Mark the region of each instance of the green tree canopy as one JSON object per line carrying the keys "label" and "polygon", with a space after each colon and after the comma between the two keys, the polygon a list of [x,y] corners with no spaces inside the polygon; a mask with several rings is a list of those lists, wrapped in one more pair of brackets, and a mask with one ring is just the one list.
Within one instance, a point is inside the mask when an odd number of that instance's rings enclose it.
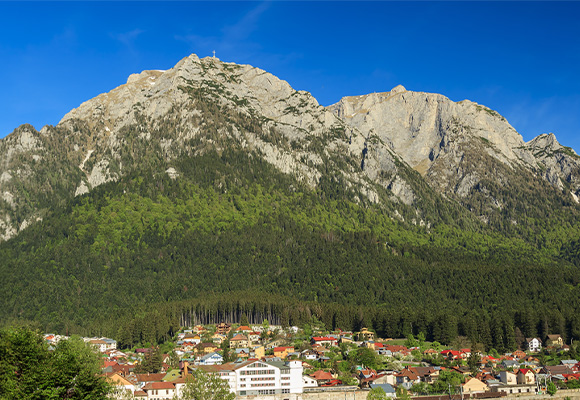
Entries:
{"label": "green tree canopy", "polygon": [[367,395],[366,399],[369,400],[386,400],[387,398],[385,391],[380,387],[376,387],[378,388],[373,388]]}
{"label": "green tree canopy", "polygon": [[186,380],[186,383],[179,397],[175,398],[178,400],[235,400],[235,393],[230,392],[228,383],[216,375],[208,373],[198,369],[194,369]]}
{"label": "green tree canopy", "polygon": [[103,377],[99,375],[100,369],[100,358],[81,338],[73,337],[67,340],[61,340],[55,347],[53,351],[49,351],[48,346],[41,335],[27,328],[8,328],[0,332],[0,398],[7,400],[40,399],[68,399],[99,400],[105,398],[111,389]]}

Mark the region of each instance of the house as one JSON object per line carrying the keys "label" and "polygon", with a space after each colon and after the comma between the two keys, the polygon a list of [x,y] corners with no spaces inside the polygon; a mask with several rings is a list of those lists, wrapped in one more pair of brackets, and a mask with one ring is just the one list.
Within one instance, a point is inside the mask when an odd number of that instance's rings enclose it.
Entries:
{"label": "house", "polygon": [[526,338],[527,345],[528,351],[533,352],[539,352],[542,348],[542,343],[541,339],[537,338]]}
{"label": "house", "polygon": [[147,399],[164,400],[168,400],[173,399],[176,393],[176,388],[174,383],[170,382],[150,382],[145,385],[142,389],[147,395]]}
{"label": "house", "polygon": [[248,359],[250,356],[250,352],[249,348],[236,348],[235,351],[235,358],[238,359]]}
{"label": "house", "polygon": [[466,381],[462,386],[463,386],[463,393],[472,395],[473,394],[480,393],[484,393],[490,390],[487,384],[476,378],[471,378]]}
{"label": "house", "polygon": [[108,343],[100,339],[89,339],[87,343],[89,344],[98,351],[101,352],[105,352],[107,349]]}
{"label": "house", "polygon": [[518,361],[505,359],[501,362],[501,366],[506,369],[513,369],[520,366],[520,362]]}
{"label": "house", "polygon": [[569,374],[573,373],[572,369],[569,366],[565,365],[559,365],[555,366],[545,366],[543,367],[541,373],[554,376],[557,375]]}
{"label": "house", "polygon": [[227,338],[225,335],[217,333],[213,334],[215,335],[212,335],[211,339],[213,343],[219,346],[222,342],[226,340]]}
{"label": "house", "polygon": [[348,336],[342,335],[341,336],[339,340],[339,343],[353,343],[353,339],[352,336]]}
{"label": "house", "polygon": [[517,384],[535,384],[536,381],[534,372],[530,369],[519,369],[517,372]]}
{"label": "house", "polygon": [[246,334],[251,343],[256,343],[260,341],[260,334],[259,332],[251,331],[253,332],[249,332]]}
{"label": "house", "polygon": [[446,350],[441,351],[442,356],[450,360],[462,360],[464,357],[464,353],[460,351],[448,349]]}
{"label": "house", "polygon": [[251,354],[252,352],[254,357],[259,359],[265,357],[265,350],[264,346],[259,345],[257,346],[253,346],[251,349]]}
{"label": "house", "polygon": [[548,335],[547,336],[546,343],[546,347],[555,348],[559,349],[563,347],[564,346],[564,342],[562,337],[558,334],[550,334]]}
{"label": "house", "polygon": [[206,354],[201,357],[196,364],[201,365],[213,365],[222,364],[223,362],[223,356],[216,352],[211,352],[213,353]]}
{"label": "house", "polygon": [[276,347],[273,349],[275,358],[276,357],[281,357],[279,358],[283,359],[287,358],[288,354],[295,351],[293,346],[289,347],[283,346],[278,346],[280,347]]}
{"label": "house", "polygon": [[135,374],[137,385],[142,388],[145,385],[152,382],[161,382],[165,376],[167,374],[165,373],[146,373],[142,374]]}
{"label": "house", "polygon": [[184,343],[196,345],[200,343],[201,343],[201,337],[197,334],[189,333],[185,335],[182,340]]}
{"label": "house", "polygon": [[119,374],[117,373],[113,372],[111,373],[105,374],[106,379],[116,388],[120,389],[126,392],[134,393],[137,389],[134,384]]}
{"label": "house", "polygon": [[366,328],[362,328],[358,335],[359,335],[359,340],[366,341],[374,341],[375,337],[375,336],[374,332],[370,331]]}
{"label": "house", "polygon": [[216,325],[216,333],[224,335],[226,335],[230,332],[231,328],[231,324],[222,322],[222,323]]}
{"label": "house", "polygon": [[217,351],[218,347],[213,343],[200,343],[195,347],[194,352],[197,354],[201,354],[203,355],[212,353]]}
{"label": "house", "polygon": [[516,351],[512,353],[512,355],[515,359],[520,360],[526,357],[526,353],[520,350],[516,350]]}
{"label": "house", "polygon": [[408,369],[403,369],[400,373],[395,375],[397,385],[400,385],[406,383],[410,383],[411,385],[415,384],[420,383],[421,379],[420,378],[417,374],[412,371]]}
{"label": "house", "polygon": [[241,333],[245,335],[246,335],[251,332],[253,332],[253,330],[248,326],[243,325],[236,328],[235,332]]}
{"label": "house", "polygon": [[237,334],[231,339],[230,340],[230,348],[246,348],[250,346],[250,343],[246,335],[241,334]]}
{"label": "house", "polygon": [[402,372],[405,370],[407,370],[418,376],[421,382],[432,383],[439,375],[439,370],[435,369],[435,367],[414,367],[406,366]]}
{"label": "house", "polygon": [[307,375],[303,375],[302,380],[303,378],[303,388],[310,387],[318,387],[318,383],[316,379],[312,377]]}
{"label": "house", "polygon": [[500,382],[501,382],[507,385],[516,385],[517,383],[517,378],[516,374],[513,373],[508,371],[501,371],[499,375],[500,375]]}
{"label": "house", "polygon": [[511,385],[507,385],[496,383],[495,384],[489,383],[490,388],[492,393],[500,393],[502,392],[508,394],[521,394],[528,393],[535,394],[537,390],[536,385],[519,385],[515,384]]}
{"label": "house", "polygon": [[311,342],[313,346],[317,345],[328,346],[338,346],[338,342],[336,338],[332,337],[312,337]]}
{"label": "house", "polygon": [[370,389],[381,388],[382,388],[386,395],[386,397],[392,398],[396,398],[396,392],[394,388],[391,384],[387,383],[381,383],[383,384],[376,383],[372,383],[369,385]]}
{"label": "house", "polygon": [[306,360],[316,360],[318,356],[316,352],[312,350],[303,350],[300,357]]}
{"label": "house", "polygon": [[332,380],[333,378],[332,374],[329,372],[321,371],[323,370],[319,370],[309,375],[311,376],[310,377],[316,380],[318,385],[320,386]]}

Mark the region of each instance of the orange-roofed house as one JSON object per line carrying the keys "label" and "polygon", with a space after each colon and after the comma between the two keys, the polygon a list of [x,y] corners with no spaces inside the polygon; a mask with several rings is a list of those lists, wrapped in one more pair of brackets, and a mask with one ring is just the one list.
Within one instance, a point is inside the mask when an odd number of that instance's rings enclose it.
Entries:
{"label": "orange-roofed house", "polygon": [[250,327],[246,326],[241,326],[235,329],[237,330],[234,331],[241,333],[246,334],[253,331]]}
{"label": "orange-roofed house", "polygon": [[332,380],[333,378],[332,374],[329,372],[321,371],[323,370],[319,370],[309,375],[311,377],[315,379],[318,383],[320,385],[324,384]]}
{"label": "orange-roofed house", "polygon": [[250,344],[249,340],[246,335],[240,334],[236,334],[236,335],[231,338],[233,339],[230,339],[230,348],[246,348],[250,346]]}
{"label": "orange-roofed house", "polygon": [[520,360],[526,357],[526,353],[520,350],[516,350],[516,351],[512,353],[513,357],[517,359],[518,360]]}

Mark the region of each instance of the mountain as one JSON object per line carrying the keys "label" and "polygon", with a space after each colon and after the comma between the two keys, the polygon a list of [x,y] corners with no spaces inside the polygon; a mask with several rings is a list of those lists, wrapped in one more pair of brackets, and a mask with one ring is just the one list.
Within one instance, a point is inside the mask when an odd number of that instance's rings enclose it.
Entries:
{"label": "mountain", "polygon": [[[413,185],[414,170],[435,192],[458,202],[485,221],[506,206],[505,192],[513,192],[514,182],[528,182],[542,197],[552,189],[538,180],[550,183],[557,201],[578,203],[580,159],[572,149],[561,146],[552,134],[539,136],[528,143],[495,111],[467,100],[456,103],[441,95],[408,91],[400,85],[389,92],[343,98],[340,103],[324,108],[307,92],[293,90],[287,83],[260,69],[192,55],[167,71],[147,71],[130,76],[126,84],[86,102],[66,115],[56,127],[46,126],[39,132],[25,124],[0,142],[0,188],[2,195],[0,218],[0,238],[7,239],[44,216],[52,205],[82,194],[104,183],[112,181],[159,158],[167,167],[166,172],[177,178],[180,174],[171,163],[177,156],[199,154],[210,148],[220,150],[233,145],[258,154],[282,172],[291,175],[313,189],[328,170],[340,177],[347,188],[356,187],[364,199],[375,203],[398,202],[415,208],[424,223],[428,223],[420,206],[421,190]],[[402,214],[395,206],[395,215]]]}
{"label": "mountain", "polygon": [[[107,323],[97,308],[141,315],[138,307],[178,302],[208,293],[245,292],[287,296],[273,301],[282,304],[290,298],[356,308],[315,314],[333,321],[344,314],[350,328],[362,305],[400,308],[401,303],[421,308],[428,300],[434,309],[463,314],[489,296],[507,296],[522,276],[534,283],[513,297],[506,320],[515,321],[515,311],[532,306],[531,295],[544,300],[534,316],[540,323],[546,310],[557,305],[571,328],[573,305],[579,301],[576,285],[576,239],[580,233],[580,157],[571,149],[560,145],[553,134],[541,135],[527,143],[499,113],[470,101],[453,102],[442,95],[408,91],[400,85],[388,92],[343,98],[336,104],[324,108],[307,92],[293,90],[288,83],[258,68],[190,55],[168,71],[146,71],[129,77],[127,83],[85,102],[64,116],[57,126],[46,126],[39,131],[25,124],[0,141],[0,249],[3,290],[11,295],[3,303],[3,319],[37,320],[56,329],[83,329],[83,324]],[[282,306],[289,322],[309,316],[289,316],[293,311]],[[451,271],[462,284],[440,279]],[[561,287],[562,292],[542,293],[550,287]],[[378,316],[372,323],[387,329]],[[403,333],[404,323],[391,336]]]}

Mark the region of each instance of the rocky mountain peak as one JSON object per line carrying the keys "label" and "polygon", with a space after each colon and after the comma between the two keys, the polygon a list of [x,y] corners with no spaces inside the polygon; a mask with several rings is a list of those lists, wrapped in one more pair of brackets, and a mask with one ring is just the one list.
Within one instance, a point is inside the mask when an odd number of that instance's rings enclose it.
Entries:
{"label": "rocky mountain peak", "polygon": [[[499,113],[469,100],[454,102],[440,94],[409,91],[400,84],[388,91],[347,97],[328,107],[322,107],[309,92],[295,90],[285,81],[259,68],[222,61],[214,57],[200,58],[193,54],[184,58],[168,71],[148,70],[129,76],[126,83],[85,102],[65,115],[56,127],[44,127],[40,133],[30,126],[22,126],[0,142],[0,232],[3,238],[14,235],[18,228],[14,221],[30,220],[43,214],[33,196],[47,196],[42,190],[58,190],[60,200],[83,194],[106,182],[116,181],[146,160],[153,160],[174,180],[183,175],[172,161],[179,157],[199,155],[208,149],[220,151],[233,146],[258,155],[284,173],[292,175],[312,188],[317,186],[325,174],[330,174],[374,203],[390,201],[417,208],[421,190],[410,170],[415,169],[430,187],[446,196],[467,199],[476,191],[485,192],[482,182],[492,180],[507,184],[506,171],[542,171],[541,176],[559,189],[571,184],[573,194],[577,193],[578,157],[574,151],[559,144],[553,134],[543,135],[527,143]],[[53,179],[49,185],[42,185],[46,175]],[[489,202],[495,204],[500,202],[490,194]],[[60,175],[67,182],[57,183]]]}

